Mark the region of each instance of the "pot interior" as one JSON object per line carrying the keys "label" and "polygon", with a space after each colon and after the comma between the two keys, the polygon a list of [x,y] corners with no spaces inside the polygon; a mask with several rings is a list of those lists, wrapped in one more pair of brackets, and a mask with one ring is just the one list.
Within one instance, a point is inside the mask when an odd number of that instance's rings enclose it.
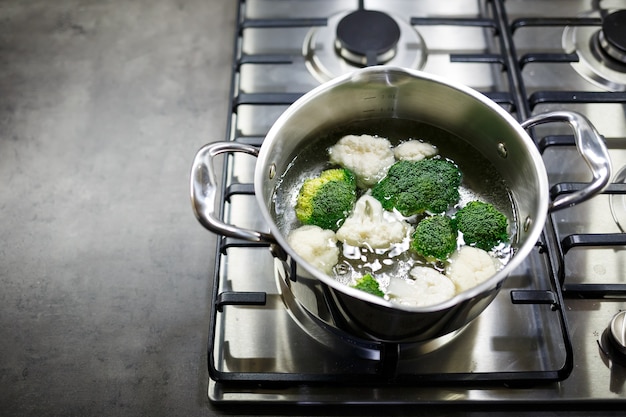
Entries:
{"label": "pot interior", "polygon": [[[388,138],[393,147],[410,139],[422,140],[437,147],[440,155],[455,162],[463,174],[463,180],[460,190],[461,198],[458,207],[472,200],[479,200],[491,203],[508,217],[510,226],[511,245],[498,250],[498,256],[505,265],[508,261],[516,244],[517,228],[517,208],[506,181],[490,161],[468,142],[442,129],[424,123],[411,120],[392,118],[368,119],[345,124],[309,140],[303,148],[293,158],[276,189],[271,212],[275,222],[282,235],[286,236],[293,230],[301,225],[295,216],[294,208],[298,193],[304,181],[319,174],[323,170],[336,167],[328,161],[328,149],[342,137],[349,134],[365,134]],[[414,262],[414,256],[407,251],[403,253],[379,253],[372,251],[362,250],[358,260],[340,254],[340,263],[344,268],[336,268],[334,278],[345,284],[350,284],[353,280],[374,269],[379,274],[407,275]],[[449,215],[455,212],[457,208],[450,208]]]}
{"label": "pot interior", "polygon": [[[399,69],[374,67],[330,82],[307,94],[291,106],[272,127],[261,149],[255,179],[256,193],[278,243],[294,256],[286,242],[286,236],[297,224],[293,210],[297,193],[304,178],[312,176],[329,167],[327,149],[345,134],[370,134],[387,138],[394,144],[410,139],[420,139],[439,147],[439,153],[457,163],[464,175],[464,186],[472,193],[461,198],[471,198],[475,196],[484,201],[489,201],[508,216],[511,227],[512,249],[524,258],[534,245],[544,224],[547,208],[547,180],[541,159],[531,140],[516,122],[497,105],[475,91],[418,73]],[[469,298],[499,283],[489,280],[474,291],[466,291],[464,297]],[[522,260],[515,261],[517,255],[512,257],[507,266],[509,270]],[[313,275],[327,282],[325,275],[307,269]],[[499,273],[494,280],[501,281],[507,273]]]}

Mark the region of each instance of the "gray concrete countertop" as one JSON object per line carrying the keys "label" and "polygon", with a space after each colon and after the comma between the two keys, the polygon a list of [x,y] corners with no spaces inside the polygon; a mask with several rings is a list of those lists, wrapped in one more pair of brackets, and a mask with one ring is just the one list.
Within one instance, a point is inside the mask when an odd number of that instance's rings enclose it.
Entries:
{"label": "gray concrete countertop", "polygon": [[142,1],[38,0],[25,2],[9,0],[0,2],[0,360],[0,415],[12,415],[207,415],[213,413],[206,400],[206,360],[209,278],[213,261],[213,237],[194,219],[188,197],[189,168],[195,151],[205,142],[223,139],[225,129],[236,2],[195,0],[158,0]]}
{"label": "gray concrete countertop", "polygon": [[141,416],[279,415],[450,415],[450,410],[428,411],[411,407],[397,409],[247,408],[217,409],[208,403],[206,359],[210,281],[215,239],[194,219],[188,197],[189,168],[195,151],[206,142],[223,139],[226,122],[236,2],[213,0],[2,0],[0,7],[0,416]]}

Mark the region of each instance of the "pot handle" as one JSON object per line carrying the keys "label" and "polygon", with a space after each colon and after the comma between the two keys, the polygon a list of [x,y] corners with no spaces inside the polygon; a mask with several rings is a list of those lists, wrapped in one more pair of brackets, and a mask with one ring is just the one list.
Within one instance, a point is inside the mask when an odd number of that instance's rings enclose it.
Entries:
{"label": "pot handle", "polygon": [[242,152],[257,157],[259,152],[256,147],[240,143],[223,141],[225,142],[215,142],[205,145],[197,152],[192,165],[190,180],[190,190],[192,206],[195,216],[204,227],[217,234],[254,242],[274,242],[275,240],[271,234],[248,229],[242,228],[223,222],[215,211],[218,187],[213,161],[216,156],[228,152]]}
{"label": "pot handle", "polygon": [[577,150],[593,174],[593,180],[584,188],[573,193],[560,196],[550,203],[548,210],[552,212],[575,205],[588,199],[600,192],[608,185],[611,173],[611,162],[607,148],[600,134],[586,117],[578,113],[569,111],[554,111],[537,115],[521,123],[522,128],[528,129],[536,125],[551,122],[567,122],[573,130]]}

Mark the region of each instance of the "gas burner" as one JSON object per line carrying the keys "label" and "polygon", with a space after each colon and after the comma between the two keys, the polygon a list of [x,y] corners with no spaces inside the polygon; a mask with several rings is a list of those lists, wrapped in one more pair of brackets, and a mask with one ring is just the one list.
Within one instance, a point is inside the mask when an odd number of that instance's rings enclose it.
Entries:
{"label": "gas burner", "polygon": [[598,34],[598,42],[601,48],[600,48],[607,56],[621,64],[626,66],[626,10],[620,10],[605,17],[602,24],[602,30]]}
{"label": "gas burner", "polygon": [[400,29],[395,20],[385,13],[372,10],[358,10],[343,17],[337,26],[335,47],[340,56],[353,64],[367,66],[382,64],[389,61],[396,53],[398,40],[400,39]]}
{"label": "gas burner", "polygon": [[607,328],[603,333],[599,343],[604,354],[612,361],[621,365],[626,365],[626,311],[619,311],[611,320]]}
{"label": "gas burner", "polygon": [[421,69],[426,63],[426,47],[420,34],[406,21],[390,14],[372,10],[359,10],[339,13],[328,18],[326,27],[313,27],[306,35],[303,46],[303,52],[308,70],[318,81],[323,82],[365,66],[385,64],[417,69]]}
{"label": "gas burner", "polygon": [[[577,52],[580,61],[571,64],[576,71],[587,80],[609,91],[626,91],[626,10],[612,12],[603,18],[602,27],[599,31],[596,27],[586,26],[569,26],[565,28],[563,35],[563,46],[567,52]],[[599,17],[599,12],[590,12],[581,17]]]}

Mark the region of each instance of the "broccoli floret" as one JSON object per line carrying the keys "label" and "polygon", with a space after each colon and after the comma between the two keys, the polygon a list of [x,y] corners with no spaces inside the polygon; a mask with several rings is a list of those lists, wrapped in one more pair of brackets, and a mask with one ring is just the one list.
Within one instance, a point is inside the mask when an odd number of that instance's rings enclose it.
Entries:
{"label": "broccoli floret", "polygon": [[507,229],[508,225],[507,217],[495,208],[492,204],[479,201],[471,201],[464,207],[459,210],[455,215],[455,223],[457,227],[463,234],[463,238],[466,244],[488,251],[501,242],[506,242],[508,239]]}
{"label": "broccoli floret", "polygon": [[375,280],[371,274],[367,274],[357,280],[354,288],[358,289],[377,296],[383,297],[384,293],[380,289],[378,282]]}
{"label": "broccoli floret", "polygon": [[303,224],[319,226],[323,229],[336,231],[351,211],[356,201],[356,182],[354,174],[346,169],[338,168],[323,171],[318,177],[306,179],[299,192],[295,208],[296,216]]}
{"label": "broccoli floret", "polygon": [[455,164],[445,159],[436,158],[413,161],[402,160],[391,166],[386,177],[372,188],[372,194],[383,206],[387,210],[397,209],[404,216],[409,216],[427,211],[433,213],[442,213],[459,200],[459,187],[461,183],[461,172]]}
{"label": "broccoli floret", "polygon": [[421,220],[418,224],[412,236],[411,244],[411,248],[416,252],[430,261],[436,260],[443,261],[447,259],[449,255],[455,251],[457,246],[457,237],[458,233],[454,223],[450,217],[443,215],[434,215]]}

